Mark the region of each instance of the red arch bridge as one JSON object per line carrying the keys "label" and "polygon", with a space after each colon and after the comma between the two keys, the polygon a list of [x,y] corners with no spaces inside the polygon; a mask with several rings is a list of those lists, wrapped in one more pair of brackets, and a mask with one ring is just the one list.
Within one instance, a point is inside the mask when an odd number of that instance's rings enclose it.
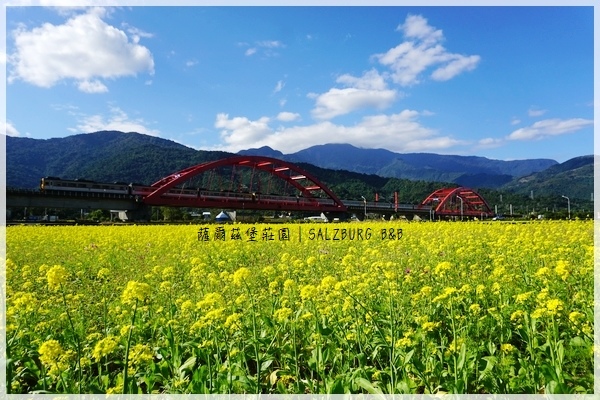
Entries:
{"label": "red arch bridge", "polygon": [[382,201],[354,200],[341,200],[329,188],[310,173],[291,163],[273,158],[258,156],[234,156],[193,166],[167,176],[149,186],[132,184],[105,184],[80,180],[70,181],[54,178],[44,178],[40,192],[7,191],[7,207],[103,208],[126,210],[134,210],[150,206],[188,207],[195,208],[216,208],[234,210],[263,210],[317,212],[333,214],[354,213],[361,217],[369,213],[422,215],[428,218],[462,216],[484,218],[494,215],[483,198],[473,190],[464,187],[438,189],[418,205],[399,203],[397,192],[392,199]]}

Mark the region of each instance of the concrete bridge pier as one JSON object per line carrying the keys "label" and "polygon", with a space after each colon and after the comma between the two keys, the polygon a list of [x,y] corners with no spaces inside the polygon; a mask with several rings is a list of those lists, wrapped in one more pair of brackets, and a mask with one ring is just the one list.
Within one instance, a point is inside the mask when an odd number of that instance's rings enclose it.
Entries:
{"label": "concrete bridge pier", "polygon": [[146,222],[151,220],[151,207],[147,205],[142,203],[138,203],[138,207],[134,209],[128,210],[111,210],[111,214],[115,215],[118,219],[129,222]]}

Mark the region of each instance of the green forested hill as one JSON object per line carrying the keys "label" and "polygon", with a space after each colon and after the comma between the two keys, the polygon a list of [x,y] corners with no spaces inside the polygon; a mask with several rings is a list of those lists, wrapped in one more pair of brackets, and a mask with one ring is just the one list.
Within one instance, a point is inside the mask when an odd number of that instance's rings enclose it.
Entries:
{"label": "green forested hill", "polygon": [[580,199],[590,199],[594,190],[593,186],[594,178],[594,157],[590,155],[588,156],[576,157],[565,162],[551,167],[543,171],[516,179],[504,185],[501,189],[511,192],[520,194],[529,195],[533,192],[534,196],[548,196],[565,195],[571,198]]}
{"label": "green forested hill", "polygon": [[[13,137],[6,137],[7,187],[36,189],[42,176],[55,176],[67,179],[80,178],[104,182],[122,181],[150,184],[174,172],[193,165],[235,155],[230,153],[195,150],[171,141],[141,134],[106,131],[45,140]],[[328,169],[298,161],[297,165],[314,175],[329,187],[342,199],[359,199],[363,196],[372,201],[377,193],[382,201],[389,201],[395,191],[399,193],[400,202],[417,204],[433,191],[442,187],[464,185],[479,191],[493,207],[498,204],[506,208],[511,203],[516,213],[520,206],[524,212],[530,210],[551,210],[564,207],[561,195],[570,196],[573,207],[591,208],[590,196],[593,190],[593,156],[575,158],[542,171],[507,183],[511,178],[507,175],[490,176],[483,172],[476,176],[477,170],[458,181],[440,179],[436,182],[429,179],[400,179],[335,169]],[[491,179],[502,179],[493,185],[476,185]],[[500,189],[488,189],[503,185]],[[535,196],[531,200],[531,190]]]}
{"label": "green forested hill", "polygon": [[45,140],[37,139],[7,137],[6,149],[7,167],[7,187],[33,188],[39,186],[39,178],[46,176],[55,176],[67,179],[81,178],[104,182],[123,181],[150,184],[171,173],[195,164],[218,159],[233,155],[229,153],[198,151],[171,141],[141,134],[110,131],[99,132]]}

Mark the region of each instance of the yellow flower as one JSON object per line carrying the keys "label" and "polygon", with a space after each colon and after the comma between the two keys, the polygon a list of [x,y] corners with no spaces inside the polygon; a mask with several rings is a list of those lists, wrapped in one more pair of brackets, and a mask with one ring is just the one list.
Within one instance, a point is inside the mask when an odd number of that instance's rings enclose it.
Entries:
{"label": "yellow flower", "polygon": [[450,270],[452,266],[450,262],[445,261],[437,264],[437,265],[434,269],[434,273],[437,275],[443,275],[446,271]]}
{"label": "yellow flower", "polygon": [[458,338],[452,342],[448,347],[446,353],[446,355],[449,355],[455,353],[459,351],[464,342],[464,339],[460,338]]}
{"label": "yellow flower", "polygon": [[581,319],[586,316],[582,313],[577,311],[574,311],[569,314],[569,319],[572,323],[577,324],[578,324],[580,319]]}
{"label": "yellow flower", "polygon": [[285,290],[292,290],[295,286],[295,281],[291,279],[286,279],[283,285]]}
{"label": "yellow flower", "polygon": [[543,277],[548,276],[550,271],[548,267],[542,267],[538,269],[538,270],[534,275],[534,276],[539,277]]}
{"label": "yellow flower", "polygon": [[238,286],[240,286],[245,283],[245,282],[251,275],[251,270],[245,267],[240,267],[233,275],[233,283]]}
{"label": "yellow flower", "polygon": [[494,282],[492,286],[492,290],[495,295],[498,295],[501,291],[501,286],[498,282]]}
{"label": "yellow flower", "polygon": [[62,354],[65,352],[61,345],[57,340],[52,339],[44,342],[40,345],[38,352],[40,356],[39,358],[42,363],[46,366],[52,366],[58,363]]}
{"label": "yellow flower", "polygon": [[518,304],[523,303],[530,298],[533,293],[533,291],[529,291],[529,292],[522,293],[515,296],[517,305]]}
{"label": "yellow flower", "polygon": [[110,274],[110,270],[107,268],[104,267],[100,269],[97,274],[97,278],[101,280],[107,278]]}
{"label": "yellow flower", "polygon": [[462,293],[468,293],[471,289],[471,285],[467,284],[464,284],[460,289],[459,291]]}
{"label": "yellow flower", "polygon": [[194,305],[192,301],[190,300],[186,300],[181,304],[180,308],[182,313],[184,314],[188,314],[194,311]]}
{"label": "yellow flower", "polygon": [[546,307],[549,315],[554,315],[558,314],[562,309],[563,311],[563,304],[561,300],[557,299],[551,299],[546,303]]}
{"label": "yellow flower", "polygon": [[444,289],[443,293],[433,298],[432,302],[436,302],[444,300],[450,296],[452,294],[457,292],[457,289],[453,287],[448,287]]}
{"label": "yellow flower", "polygon": [[174,277],[175,275],[175,269],[172,267],[166,267],[162,272],[162,277],[164,281],[166,281]]}
{"label": "yellow flower", "polygon": [[242,314],[238,313],[233,313],[227,317],[224,323],[224,327],[229,329],[232,330],[239,329],[237,328],[241,327],[240,321],[242,316]]}
{"label": "yellow flower", "polygon": [[103,357],[108,355],[115,351],[118,345],[117,337],[111,336],[107,336],[107,337],[97,342],[95,346],[93,351],[92,356],[97,362]]}
{"label": "yellow flower", "polygon": [[422,328],[425,331],[432,331],[441,324],[438,322],[436,323],[434,322],[427,321],[423,323]]}
{"label": "yellow flower", "polygon": [[536,298],[540,303],[544,301],[548,296],[548,293],[549,291],[547,287],[544,287],[536,297]]}
{"label": "yellow flower", "polygon": [[133,367],[142,365],[147,364],[153,360],[153,353],[151,349],[148,345],[140,344],[135,344],[129,351],[129,361]]}
{"label": "yellow flower", "polygon": [[288,320],[291,315],[292,315],[292,311],[291,309],[287,307],[283,307],[276,310],[273,315],[275,320],[279,322],[279,323],[283,323]]}
{"label": "yellow flower", "polygon": [[323,278],[320,285],[321,289],[326,289],[334,287],[337,281],[336,278],[335,278],[331,276],[327,276]]}
{"label": "yellow flower", "polygon": [[546,314],[546,309],[544,308],[538,308],[531,313],[531,317],[535,319],[538,319],[542,317]]}
{"label": "yellow flower", "polygon": [[300,295],[303,300],[309,300],[315,297],[318,291],[318,290],[315,286],[311,285],[304,285],[301,289],[300,291]]}
{"label": "yellow flower", "polygon": [[60,265],[55,265],[47,271],[46,275],[48,283],[48,286],[51,291],[55,291],[59,289],[66,281],[68,277],[68,273],[64,267]]}
{"label": "yellow flower", "polygon": [[519,321],[523,318],[524,314],[525,313],[521,310],[517,310],[511,314],[510,319],[512,321]]}
{"label": "yellow flower", "polygon": [[149,297],[151,292],[151,288],[148,284],[144,283],[140,283],[136,281],[129,281],[122,295],[122,302],[125,304],[133,305],[137,302],[143,302]]}
{"label": "yellow flower", "polygon": [[563,260],[558,260],[555,269],[555,271],[558,276],[560,276],[563,281],[566,281],[570,273],[568,267],[568,262],[567,262]]}
{"label": "yellow flower", "polygon": [[420,293],[424,296],[425,296],[429,295],[432,291],[432,287],[430,286],[423,286],[420,291],[419,293]]}
{"label": "yellow flower", "polygon": [[469,307],[469,311],[473,314],[478,314],[481,310],[481,308],[479,304],[475,303]]}
{"label": "yellow flower", "polygon": [[483,294],[486,288],[485,285],[481,284],[478,284],[476,288],[476,294],[479,295]]}
{"label": "yellow flower", "polygon": [[508,343],[504,343],[506,344],[502,344],[500,350],[504,353],[509,353],[515,350],[515,348],[512,344]]}

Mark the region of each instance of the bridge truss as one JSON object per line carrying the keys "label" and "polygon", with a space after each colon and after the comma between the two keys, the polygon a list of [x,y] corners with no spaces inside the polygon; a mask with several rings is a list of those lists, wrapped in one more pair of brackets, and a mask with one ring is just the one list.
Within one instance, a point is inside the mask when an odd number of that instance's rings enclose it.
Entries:
{"label": "bridge truss", "polygon": [[228,158],[199,164],[174,173],[152,184],[142,196],[143,203],[151,205],[186,207],[195,207],[295,211],[343,212],[348,209],[335,194],[315,177],[293,164],[273,158],[258,156],[235,156]]}
{"label": "bridge truss", "polygon": [[443,188],[435,191],[428,196],[419,206],[419,208],[429,207],[434,210],[435,214],[439,216],[463,216],[485,218],[493,216],[493,212],[485,200],[476,192],[472,189],[464,187],[456,188]]}

